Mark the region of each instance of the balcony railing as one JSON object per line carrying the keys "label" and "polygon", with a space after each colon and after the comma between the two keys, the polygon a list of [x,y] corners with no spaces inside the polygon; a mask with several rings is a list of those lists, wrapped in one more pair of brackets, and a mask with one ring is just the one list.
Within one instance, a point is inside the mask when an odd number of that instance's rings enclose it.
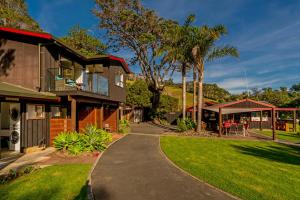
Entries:
{"label": "balcony railing", "polygon": [[47,74],[48,85],[48,89],[50,92],[57,91],[82,91],[94,93],[106,96],[110,95],[109,94],[109,85],[108,80],[107,78],[96,73],[87,73],[83,72],[83,71],[76,76],[74,75],[71,79],[70,76],[64,76],[59,68],[49,68]]}

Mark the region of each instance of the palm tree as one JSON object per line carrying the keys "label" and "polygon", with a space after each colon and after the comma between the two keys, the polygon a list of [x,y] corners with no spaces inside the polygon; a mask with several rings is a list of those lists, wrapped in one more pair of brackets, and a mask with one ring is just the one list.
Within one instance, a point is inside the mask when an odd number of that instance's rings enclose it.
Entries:
{"label": "palm tree", "polygon": [[185,120],[186,116],[186,76],[187,72],[190,68],[191,64],[193,61],[193,55],[192,57],[191,52],[192,46],[190,45],[191,37],[190,39],[192,27],[191,25],[195,18],[194,14],[190,16],[188,16],[183,26],[178,25],[173,28],[175,29],[172,29],[171,37],[172,41],[170,46],[169,47],[169,58],[176,61],[178,63],[176,66],[178,70],[180,70],[182,77],[182,112],[183,120]]}
{"label": "palm tree", "polygon": [[197,69],[195,65],[193,65],[193,110],[192,117],[194,122],[196,123],[196,114],[197,98],[197,90],[196,92],[197,88]]}
{"label": "palm tree", "polygon": [[197,128],[197,132],[201,133],[202,112],[203,98],[203,94],[202,92],[203,88],[204,68],[205,64],[214,60],[220,58],[227,56],[240,57],[237,49],[231,46],[226,46],[220,47],[215,44],[217,40],[218,40],[227,33],[227,31],[224,25],[219,25],[214,27],[210,27],[205,25],[201,27],[194,29],[194,33],[193,42],[194,46],[192,50],[192,54],[194,59],[194,65],[196,66],[198,74],[198,103]]}

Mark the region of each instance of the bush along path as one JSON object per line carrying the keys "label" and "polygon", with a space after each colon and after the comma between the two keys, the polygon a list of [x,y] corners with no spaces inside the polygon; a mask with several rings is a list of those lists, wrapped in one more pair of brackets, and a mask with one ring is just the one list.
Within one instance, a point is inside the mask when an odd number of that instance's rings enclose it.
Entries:
{"label": "bush along path", "polygon": [[79,133],[75,131],[73,132],[63,132],[58,135],[54,140],[54,145],[57,150],[62,151],[67,151],[68,153],[76,155],[81,153],[84,152],[103,151],[112,140],[112,135],[109,133],[92,125],[88,125],[83,131],[84,132]]}

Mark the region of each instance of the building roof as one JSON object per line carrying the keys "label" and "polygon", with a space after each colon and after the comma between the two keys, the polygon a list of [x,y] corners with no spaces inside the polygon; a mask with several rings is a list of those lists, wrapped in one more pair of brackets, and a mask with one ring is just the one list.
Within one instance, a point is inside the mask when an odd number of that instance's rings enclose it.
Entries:
{"label": "building roof", "polygon": [[273,105],[265,102],[257,101],[250,99],[246,98],[241,100],[223,103],[221,103],[210,106],[205,107],[204,109],[216,112],[218,113],[220,108],[221,110],[222,108],[222,114],[240,113],[245,112],[251,112],[265,110],[272,110],[270,109],[277,107]]}
{"label": "building roof", "polygon": [[59,101],[60,98],[55,95],[56,94],[45,92],[40,92],[26,88],[25,88],[21,86],[8,83],[4,82],[0,82],[0,96],[10,97],[25,98],[33,99],[50,100]]}
{"label": "building roof", "polygon": [[4,32],[9,33],[26,36],[35,38],[40,39],[42,39],[50,41],[57,45],[58,45],[66,49],[72,53],[77,55],[79,57],[85,61],[100,60],[107,60],[116,61],[120,63],[126,72],[127,73],[131,73],[131,72],[125,60],[122,58],[111,55],[99,55],[91,57],[87,57],[83,55],[79,52],[67,45],[57,38],[52,35],[48,33],[40,32],[36,32],[25,30],[18,29],[6,27],[0,27],[0,31]]}
{"label": "building roof", "polygon": [[235,101],[222,103],[216,104],[215,104],[209,107],[220,108],[233,108],[231,107],[238,108],[244,108],[248,107],[253,108],[273,108],[277,107],[271,104],[263,101],[258,101],[247,98],[245,99]]}

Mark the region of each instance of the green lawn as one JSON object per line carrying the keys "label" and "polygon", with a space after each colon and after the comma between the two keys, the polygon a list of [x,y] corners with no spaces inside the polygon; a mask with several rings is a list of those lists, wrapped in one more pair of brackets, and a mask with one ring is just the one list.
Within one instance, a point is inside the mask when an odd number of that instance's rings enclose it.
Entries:
{"label": "green lawn", "polygon": [[199,138],[165,136],[161,138],[161,146],[166,155],[177,165],[191,174],[225,191],[244,199],[261,199],[284,200],[282,199],[293,200],[300,199],[300,148],[290,147],[272,142],[262,141],[256,141],[234,140]]}
{"label": "green lawn", "polygon": [[[278,139],[283,140],[289,141],[292,142],[300,142],[300,133],[291,132],[281,131],[276,130],[276,134]],[[255,130],[256,133],[262,134],[267,136],[271,136],[272,138],[272,130],[268,130],[266,129],[261,131],[259,130]]]}
{"label": "green lawn", "polygon": [[91,165],[87,164],[69,164],[67,165],[62,165],[50,166],[36,171],[31,174],[25,175],[7,184],[0,186],[0,199],[7,200],[83,200],[87,199],[87,189],[86,182],[87,178]]}

